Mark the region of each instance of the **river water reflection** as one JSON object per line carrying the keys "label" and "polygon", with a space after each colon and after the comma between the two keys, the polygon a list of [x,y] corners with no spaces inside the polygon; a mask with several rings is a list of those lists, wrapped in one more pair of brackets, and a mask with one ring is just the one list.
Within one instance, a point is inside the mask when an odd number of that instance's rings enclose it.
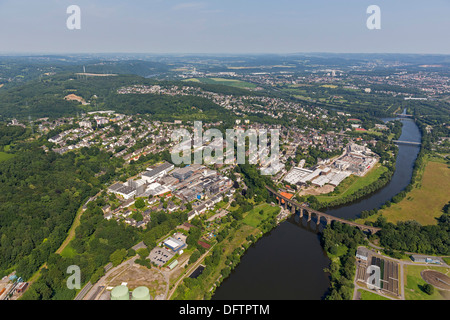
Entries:
{"label": "river water reflection", "polygon": [[[242,258],[239,264],[217,290],[212,298],[214,300],[230,300],[234,299],[245,300],[257,299],[310,300],[321,300],[327,294],[330,282],[327,274],[322,270],[329,266],[329,260],[322,249],[318,232],[324,226],[320,225],[318,230],[313,219],[308,225],[305,218],[291,217],[264,236],[249,248]],[[406,145],[399,145],[399,150],[396,162],[396,170],[390,182],[382,189],[356,202],[324,211],[337,217],[350,218],[358,217],[363,210],[370,210],[379,207],[405,188],[411,180],[414,162],[420,149],[418,146]],[[421,134],[415,122],[409,119],[401,119],[403,126],[400,141],[421,142]]]}

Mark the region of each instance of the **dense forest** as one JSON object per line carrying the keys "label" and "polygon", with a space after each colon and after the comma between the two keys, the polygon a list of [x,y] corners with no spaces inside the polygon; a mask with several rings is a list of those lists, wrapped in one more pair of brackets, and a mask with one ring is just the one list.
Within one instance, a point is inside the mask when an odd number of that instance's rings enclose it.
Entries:
{"label": "dense forest", "polygon": [[[330,273],[330,288],[325,300],[351,300],[353,297],[353,283],[355,272],[355,259],[356,251],[358,246],[367,244],[364,233],[357,228],[337,222],[327,225],[322,234],[321,239],[322,246],[331,258],[337,256],[337,259],[332,259],[329,267],[325,271]],[[344,250],[342,254],[338,255],[339,247]]]}
{"label": "dense forest", "polygon": [[382,228],[376,235],[379,239],[382,246],[392,250],[416,253],[443,255],[450,255],[450,215],[447,205],[443,214],[439,217],[437,225],[433,225],[421,226],[418,222],[414,221],[399,222],[396,224],[388,223],[384,217],[379,217],[373,225]]}
{"label": "dense forest", "polygon": [[[160,82],[133,75],[124,75],[105,77],[94,77],[82,78],[66,73],[31,81],[19,87],[14,87],[5,91],[0,91],[0,103],[1,117],[22,119],[47,117],[54,118],[74,115],[95,110],[113,110],[127,114],[150,114],[153,120],[173,121],[173,119],[215,121],[230,117],[231,113],[205,98],[192,96],[174,96],[150,94],[137,94],[121,95],[116,92],[120,87],[137,84],[150,85]],[[219,86],[198,84],[190,85],[214,91],[224,92],[229,94],[234,93],[243,94],[242,90],[225,86]],[[74,101],[67,101],[63,98],[69,94],[76,94],[89,103],[84,105]]]}
{"label": "dense forest", "polygon": [[[4,275],[15,269],[19,275],[26,279],[32,275],[47,259],[50,253],[54,252],[65,238],[80,205],[102,188],[102,184],[116,174],[114,170],[122,164],[122,160],[115,158],[95,148],[81,150],[81,154],[70,153],[59,155],[55,153],[45,153],[42,149],[30,144],[19,152],[11,159],[0,163],[0,254],[2,258],[0,262],[0,274]],[[95,175],[102,171],[106,174],[96,177]]]}
{"label": "dense forest", "polygon": [[[113,220],[109,221],[103,218],[103,212],[101,208],[105,205],[108,195],[103,194],[95,200],[88,203],[86,211],[81,216],[80,224],[75,231],[75,237],[70,243],[71,253],[68,257],[55,254],[50,254],[48,261],[39,278],[26,292],[22,299],[39,300],[47,300],[74,299],[75,291],[67,288],[66,283],[67,275],[66,271],[68,266],[75,265],[80,266],[82,287],[88,282],[95,283],[105,274],[104,268],[110,261],[115,267],[129,257],[137,254],[131,247],[142,240],[147,246],[146,254],[140,254],[144,257],[148,256],[148,252],[156,246],[159,239],[172,231],[179,225],[187,220],[187,212],[175,212],[171,214],[160,212],[151,212],[151,221],[145,231]],[[150,268],[151,266],[146,259],[140,258],[135,261]]]}
{"label": "dense forest", "polygon": [[[66,284],[67,276],[67,267],[71,265],[75,265],[80,267],[81,275],[81,281],[83,285],[90,280],[94,282],[98,280],[104,273],[103,267],[111,260],[117,259],[125,248],[129,248],[135,244],[138,239],[136,228],[127,227],[114,221],[108,221],[103,218],[103,213],[100,207],[101,201],[88,202],[87,208],[81,218],[81,224],[76,230],[76,238],[71,242],[71,246],[76,250],[76,254],[66,257],[50,252],[46,265],[42,270],[39,278],[26,292],[22,298],[26,300],[69,300],[75,298],[75,290],[68,289]],[[125,249],[125,255],[120,259],[124,259],[129,253]]]}
{"label": "dense forest", "polygon": [[64,73],[80,73],[84,70],[88,73],[130,74],[134,74],[144,77],[168,71],[168,66],[164,63],[131,59],[129,60],[109,61],[102,59],[78,56],[71,56],[70,58],[62,56],[32,56],[14,57],[2,56],[0,59],[0,83],[5,85],[4,89],[22,85],[29,81],[46,78],[50,75]]}
{"label": "dense forest", "polygon": [[22,140],[30,136],[30,130],[28,130],[22,127],[18,126],[9,126],[2,124],[0,124],[0,151],[2,151],[5,147],[10,145],[13,141],[20,140]]}
{"label": "dense forest", "polygon": [[219,121],[231,116],[231,113],[217,105],[210,100],[205,98],[193,96],[172,96],[152,94],[135,94],[121,95],[110,95],[105,101],[105,106],[112,108],[118,112],[128,114],[149,114],[152,120],[172,121],[177,120]]}

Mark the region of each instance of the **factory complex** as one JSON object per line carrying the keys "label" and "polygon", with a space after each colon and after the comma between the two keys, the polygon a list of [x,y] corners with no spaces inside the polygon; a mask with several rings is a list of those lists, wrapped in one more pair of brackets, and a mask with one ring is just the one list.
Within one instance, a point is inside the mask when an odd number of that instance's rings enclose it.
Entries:
{"label": "factory complex", "polygon": [[344,179],[353,174],[359,176],[364,176],[378,161],[378,157],[368,148],[351,142],[344,150],[343,155],[328,164],[320,164],[310,169],[299,167],[293,167],[289,173],[284,178],[285,181],[293,185],[302,186],[310,184],[319,187],[329,184],[335,186],[339,185]]}

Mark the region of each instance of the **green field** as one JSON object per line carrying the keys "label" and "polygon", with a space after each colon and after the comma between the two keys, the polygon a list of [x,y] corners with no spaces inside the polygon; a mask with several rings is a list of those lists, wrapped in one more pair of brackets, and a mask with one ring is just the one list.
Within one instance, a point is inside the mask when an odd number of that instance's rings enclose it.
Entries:
{"label": "green field", "polygon": [[358,289],[358,293],[359,291],[361,293],[361,297],[360,300],[391,300],[387,298],[379,295],[375,293],[367,291],[368,290]]}
{"label": "green field", "polygon": [[383,173],[387,171],[387,168],[377,163],[364,177],[360,177],[352,175],[343,180],[335,190],[333,193],[326,194],[322,195],[317,195],[316,197],[321,204],[328,203],[337,199],[345,197],[364,187],[369,185],[374,182],[378,180]]}
{"label": "green field", "polygon": [[[405,286],[405,300],[437,300],[450,299],[450,292],[444,293],[444,291],[441,292],[435,288],[433,295],[429,295],[420,288],[427,283],[422,279],[420,273],[422,270],[429,269],[435,270],[444,273],[449,273],[450,271],[449,269],[442,267],[426,266],[422,266],[407,265],[405,268],[406,281]],[[443,294],[447,294],[447,297],[443,296]]]}
{"label": "green field", "polygon": [[256,85],[248,82],[233,79],[217,78],[190,78],[192,79],[187,79],[182,81],[187,81],[198,82],[208,84],[217,84],[230,86],[239,88],[248,89],[253,89],[257,87]]}
{"label": "green field", "polygon": [[430,225],[438,223],[436,218],[442,215],[442,209],[449,200],[450,180],[450,170],[446,164],[441,162],[429,161],[425,167],[419,187],[414,189],[400,202],[392,205],[388,208],[379,211],[379,214],[370,217],[364,221],[375,221],[381,213],[388,220],[386,221],[395,223],[399,221],[415,220],[424,225]]}
{"label": "green field", "polygon": [[[277,206],[272,207],[270,204],[264,203],[255,207],[247,213],[245,215],[243,221],[243,223],[256,228],[260,225],[263,220],[268,218],[268,217],[278,213],[281,209]],[[263,210],[263,214],[259,214],[261,210]]]}
{"label": "green field", "polygon": [[[249,235],[257,236],[260,232],[257,228],[241,223],[238,229],[230,228],[230,233],[219,245],[223,248],[221,255],[223,257],[228,257],[237,248],[242,247],[243,244],[248,243],[246,239]],[[224,279],[222,279],[221,271],[227,266],[226,259],[220,259],[220,260],[217,266],[213,267],[209,275],[202,282],[202,286],[198,285],[192,288],[186,289],[182,299],[189,300],[197,300],[202,299],[207,291],[215,285],[219,284]],[[178,293],[176,292],[170,296],[170,300],[176,299]],[[217,280],[221,279],[221,281]]]}
{"label": "green field", "polygon": [[61,256],[65,258],[70,258],[74,257],[77,253],[69,244],[60,252]]}
{"label": "green field", "polygon": [[12,154],[7,153],[3,152],[0,152],[0,162],[7,160],[13,157],[15,156]]}

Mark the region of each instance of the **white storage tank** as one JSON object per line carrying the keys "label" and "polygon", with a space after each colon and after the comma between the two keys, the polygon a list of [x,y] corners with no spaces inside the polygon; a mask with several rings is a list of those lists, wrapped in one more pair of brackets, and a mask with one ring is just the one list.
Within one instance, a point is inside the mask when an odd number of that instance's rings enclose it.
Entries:
{"label": "white storage tank", "polygon": [[140,286],[140,287],[135,288],[132,293],[132,300],[149,300],[151,299],[149,290],[148,288],[144,286]]}
{"label": "white storage tank", "polygon": [[122,285],[115,287],[111,292],[111,300],[129,300],[129,292],[128,287],[124,285]]}

